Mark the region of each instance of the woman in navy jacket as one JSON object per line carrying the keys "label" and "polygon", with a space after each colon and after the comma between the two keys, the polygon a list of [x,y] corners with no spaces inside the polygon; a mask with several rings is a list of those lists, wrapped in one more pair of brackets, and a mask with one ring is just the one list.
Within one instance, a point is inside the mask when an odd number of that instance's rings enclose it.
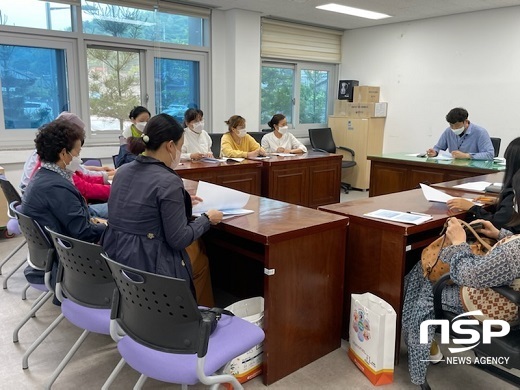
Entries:
{"label": "woman in navy jacket", "polygon": [[210,224],[216,224],[222,220],[222,212],[213,209],[192,221],[192,199],[185,189],[182,180],[174,170],[180,160],[184,130],[174,118],[166,114],[159,114],[148,121],[141,138],[132,137],[129,148],[145,146],[145,152],[137,157],[136,160],[119,168],[113,182],[109,199],[109,225],[102,239],[102,244],[109,257],[120,263],[145,271],[184,279],[190,281],[191,287],[196,290],[199,303],[209,305],[200,298],[204,289],[212,299],[208,264],[192,264],[185,249],[210,228]]}

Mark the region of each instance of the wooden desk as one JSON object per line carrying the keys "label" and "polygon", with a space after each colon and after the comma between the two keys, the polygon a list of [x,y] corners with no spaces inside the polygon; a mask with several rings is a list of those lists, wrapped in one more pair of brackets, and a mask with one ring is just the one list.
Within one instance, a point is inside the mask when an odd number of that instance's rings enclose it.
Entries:
{"label": "wooden desk", "polygon": [[461,179],[474,176],[497,172],[505,170],[505,166],[496,164],[492,161],[474,160],[448,160],[446,161],[407,156],[404,152],[395,154],[386,154],[378,156],[370,156],[366,157],[371,161],[369,196],[375,196],[408,190],[415,188],[422,182],[437,183]]}
{"label": "wooden desk", "polygon": [[[450,216],[465,217],[465,212],[449,212],[445,203],[427,202],[420,189],[402,192],[320,207],[321,210],[349,217],[349,225],[346,243],[345,262],[345,278],[342,337],[347,339],[350,314],[350,298],[352,293],[372,292],[391,304],[397,313],[396,362],[398,361],[400,345],[401,315],[404,295],[403,284],[404,276],[420,258],[422,249],[437,238],[447,217]],[[432,219],[420,225],[412,225],[375,219],[362,215],[378,209],[385,209],[401,211],[414,211],[432,215]],[[441,190],[455,196],[474,197],[474,194],[446,189]]]}
{"label": "wooden desk", "polygon": [[175,170],[183,179],[197,180],[201,180],[226,187],[231,188],[251,194],[257,195],[261,195],[261,171],[262,163],[259,161],[245,160],[239,163],[212,163],[196,161],[183,161]]}
{"label": "wooden desk", "polygon": [[[440,189],[446,188],[450,189],[457,190],[454,186],[474,182],[478,182],[483,181],[491,183],[502,183],[504,176],[505,172],[501,171],[503,172],[498,172],[484,175],[476,176],[468,178],[449,181],[440,183],[432,184],[432,188],[433,187]],[[485,191],[481,191],[466,189],[464,189],[463,192],[473,193],[473,192],[484,196]],[[498,193],[486,193],[486,196],[498,196]]]}
{"label": "wooden desk", "polygon": [[[253,214],[225,220],[205,234],[204,239],[211,264],[211,271],[215,289],[223,289],[239,299],[263,295],[265,300],[264,317],[264,330],[266,334],[264,345],[263,380],[265,385],[271,384],[340,347],[341,333],[341,309],[343,298],[343,285],[345,240],[348,218],[278,201],[252,195],[245,208],[255,210]],[[191,193],[195,193],[197,183],[185,180],[186,189]]]}
{"label": "wooden desk", "polygon": [[262,160],[262,196],[295,204],[313,208],[323,205],[337,203],[340,199],[341,155],[311,152],[301,155],[286,157],[272,156],[268,159]]}

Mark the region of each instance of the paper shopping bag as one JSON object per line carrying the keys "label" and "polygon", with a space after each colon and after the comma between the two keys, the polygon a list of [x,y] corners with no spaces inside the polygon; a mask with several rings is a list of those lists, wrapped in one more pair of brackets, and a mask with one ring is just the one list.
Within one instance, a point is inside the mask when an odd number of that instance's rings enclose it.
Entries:
{"label": "paper shopping bag", "polygon": [[381,385],[393,382],[396,323],[396,313],[392,306],[380,298],[370,293],[352,294],[349,332],[349,345],[348,356],[371,382],[375,385]]}

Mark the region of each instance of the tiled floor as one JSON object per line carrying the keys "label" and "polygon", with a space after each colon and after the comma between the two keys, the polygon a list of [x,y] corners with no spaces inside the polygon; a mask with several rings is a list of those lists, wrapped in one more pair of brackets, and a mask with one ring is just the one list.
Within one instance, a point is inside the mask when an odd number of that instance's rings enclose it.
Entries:
{"label": "tiled floor", "polygon": [[[20,331],[20,341],[16,344],[12,342],[12,331],[21,318],[29,309],[37,294],[35,290],[29,291],[27,300],[22,302],[20,295],[25,282],[21,269],[8,282],[7,289],[0,292],[0,389],[41,389],[48,378],[80,333],[79,329],[64,320],[59,326],[33,354],[29,361],[29,369],[23,370],[21,364],[22,355],[36,338],[61,311],[49,302],[44,305],[35,318],[31,319]],[[349,359],[346,352],[348,344],[343,342],[342,347],[270,386],[273,389],[338,389],[371,389],[374,388]],[[119,356],[113,341],[108,337],[94,334],[89,336],[83,345],[55,383],[53,389],[99,389],[119,360]],[[433,389],[512,389],[516,388],[470,366],[451,366],[442,364],[429,369],[429,381]],[[394,383],[383,387],[387,390],[416,389],[409,381],[406,360],[406,349],[402,348],[401,362],[395,369]],[[137,373],[127,366],[123,370],[111,389],[130,389],[138,378]],[[0,261],[20,242],[21,238],[0,239]],[[180,389],[180,386],[162,383],[151,379],[145,383],[144,389]],[[18,263],[22,260],[25,253],[21,252],[3,267],[1,279]],[[256,378],[244,385],[249,390],[264,388],[260,378]],[[345,197],[349,199],[366,193],[353,192]],[[312,316],[320,313],[309,313],[309,321],[312,321]],[[189,388],[201,389],[205,387],[200,385]]]}

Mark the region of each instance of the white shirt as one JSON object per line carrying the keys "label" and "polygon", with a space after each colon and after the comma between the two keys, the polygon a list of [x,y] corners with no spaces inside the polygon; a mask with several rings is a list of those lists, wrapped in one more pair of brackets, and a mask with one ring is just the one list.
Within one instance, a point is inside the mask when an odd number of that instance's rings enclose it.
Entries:
{"label": "white shirt", "polygon": [[184,128],[184,143],[181,150],[181,159],[185,160],[189,160],[191,159],[190,155],[193,153],[200,153],[207,154],[211,152],[212,141],[208,133],[204,129],[199,135],[188,128]]}
{"label": "white shirt", "polygon": [[295,136],[287,132],[283,134],[281,138],[277,138],[274,131],[264,135],[261,141],[261,146],[269,153],[275,153],[279,147],[290,150],[295,149],[299,149],[306,153],[307,149],[301,142],[297,140]]}

